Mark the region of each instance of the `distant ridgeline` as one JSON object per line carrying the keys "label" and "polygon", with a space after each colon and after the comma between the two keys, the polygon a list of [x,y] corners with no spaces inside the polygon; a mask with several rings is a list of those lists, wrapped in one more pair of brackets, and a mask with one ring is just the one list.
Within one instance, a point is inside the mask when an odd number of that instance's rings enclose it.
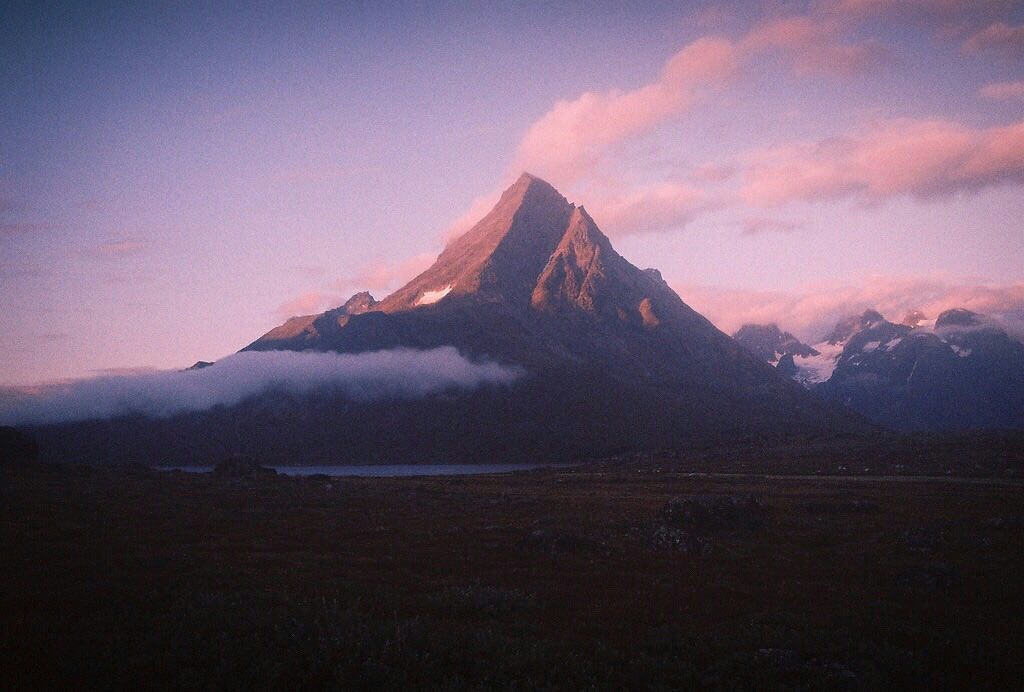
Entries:
{"label": "distant ridgeline", "polygon": [[930,320],[915,310],[899,324],[888,321],[874,310],[842,320],[821,342],[809,347],[775,325],[746,325],[735,334],[735,339],[754,354],[827,399],[839,402],[883,426],[901,430],[955,430],[985,428],[1024,428],[1024,345],[997,320],[963,309],[951,309]]}

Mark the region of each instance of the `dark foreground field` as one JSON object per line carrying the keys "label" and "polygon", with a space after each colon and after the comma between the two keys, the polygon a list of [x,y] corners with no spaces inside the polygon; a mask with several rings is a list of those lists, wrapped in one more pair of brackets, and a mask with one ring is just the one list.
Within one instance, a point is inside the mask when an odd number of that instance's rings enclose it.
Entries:
{"label": "dark foreground field", "polygon": [[696,477],[649,470],[554,470],[497,476],[418,479],[271,478],[234,480],[179,473],[35,467],[2,470],[0,688],[73,686],[245,688],[343,687],[450,688],[892,687],[1014,687],[1024,674],[1024,488],[1014,479],[875,480]]}

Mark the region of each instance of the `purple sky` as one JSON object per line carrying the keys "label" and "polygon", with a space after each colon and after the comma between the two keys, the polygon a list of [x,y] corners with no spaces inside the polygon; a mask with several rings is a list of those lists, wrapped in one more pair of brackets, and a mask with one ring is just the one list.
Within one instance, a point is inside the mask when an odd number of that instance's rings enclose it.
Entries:
{"label": "purple sky", "polygon": [[747,320],[772,320],[810,340],[842,313],[873,305],[891,313],[917,305],[933,311],[958,303],[984,311],[1024,314],[1024,10],[1015,2],[825,0],[813,3],[610,3],[567,9],[562,3],[495,8],[376,3],[294,12],[271,6],[132,4],[70,8],[5,3],[0,12],[0,307],[0,385],[37,383],[121,368],[175,367],[226,356],[292,314],[323,309],[366,287],[380,297],[416,272],[522,168],[542,176],[587,208],[625,256],[639,266],[657,266],[688,302],[729,332]]}

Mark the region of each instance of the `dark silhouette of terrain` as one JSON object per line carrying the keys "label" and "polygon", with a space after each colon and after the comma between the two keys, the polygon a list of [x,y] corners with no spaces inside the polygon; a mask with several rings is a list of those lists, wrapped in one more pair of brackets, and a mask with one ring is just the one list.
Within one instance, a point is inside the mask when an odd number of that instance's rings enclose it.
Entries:
{"label": "dark silhouette of terrain", "polygon": [[[1021,680],[1024,594],[1024,487],[1019,479],[764,478],[760,475],[694,477],[651,459],[636,467],[629,462],[502,475],[395,479],[227,475],[45,465],[0,469],[0,546],[0,687],[7,689],[127,688],[370,689],[1015,689]],[[757,463],[739,450],[721,469]],[[1021,469],[1020,453],[1008,463]]]}

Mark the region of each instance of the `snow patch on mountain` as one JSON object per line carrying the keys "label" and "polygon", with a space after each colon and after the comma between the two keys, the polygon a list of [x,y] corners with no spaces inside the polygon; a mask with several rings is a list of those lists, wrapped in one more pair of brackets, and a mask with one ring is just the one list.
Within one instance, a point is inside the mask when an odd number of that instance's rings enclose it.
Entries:
{"label": "snow patch on mountain", "polygon": [[838,359],[842,354],[845,343],[830,344],[826,341],[814,346],[818,354],[806,357],[793,357],[798,369],[795,379],[806,386],[810,386],[827,381],[835,370]]}
{"label": "snow patch on mountain", "polygon": [[442,289],[436,290],[427,290],[417,301],[416,305],[425,305],[434,304],[440,301],[450,293],[452,289],[452,285],[448,285]]}

